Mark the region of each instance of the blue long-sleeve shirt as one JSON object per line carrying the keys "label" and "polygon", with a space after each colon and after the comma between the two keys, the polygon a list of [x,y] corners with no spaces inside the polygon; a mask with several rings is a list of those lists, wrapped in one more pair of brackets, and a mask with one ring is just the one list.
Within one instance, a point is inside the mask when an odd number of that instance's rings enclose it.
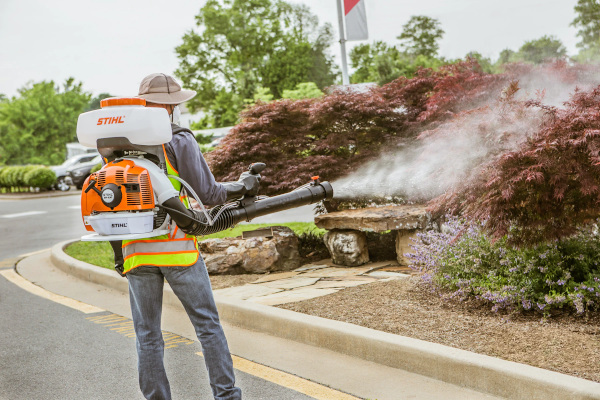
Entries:
{"label": "blue long-sleeve shirt", "polygon": [[[179,173],[179,177],[188,183],[194,190],[204,204],[209,205],[216,205],[226,203],[227,193],[223,185],[217,182],[209,168],[207,163],[202,154],[195,138],[189,131],[182,131],[173,135],[172,140],[164,146],[168,159],[172,167]],[[172,125],[173,129],[177,128],[177,125]]]}

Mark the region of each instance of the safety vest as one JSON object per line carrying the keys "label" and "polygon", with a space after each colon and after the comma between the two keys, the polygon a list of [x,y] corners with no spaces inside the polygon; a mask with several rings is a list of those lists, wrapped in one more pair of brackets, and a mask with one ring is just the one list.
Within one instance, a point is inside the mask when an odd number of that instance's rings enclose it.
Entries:
{"label": "safety vest", "polygon": [[[145,239],[133,240],[124,240],[122,243],[122,249],[124,260],[124,271],[125,273],[141,265],[148,265],[161,267],[178,266],[191,266],[197,262],[199,255],[198,247],[196,237],[192,235],[187,235],[181,231],[173,221],[171,221],[168,234]],[[164,144],[163,149],[167,166],[167,171],[169,175],[179,176],[179,173],[173,168],[168,159]],[[181,183],[175,179],[169,178],[172,184],[176,190],[181,191]],[[181,201],[188,207],[186,198],[180,197]]]}

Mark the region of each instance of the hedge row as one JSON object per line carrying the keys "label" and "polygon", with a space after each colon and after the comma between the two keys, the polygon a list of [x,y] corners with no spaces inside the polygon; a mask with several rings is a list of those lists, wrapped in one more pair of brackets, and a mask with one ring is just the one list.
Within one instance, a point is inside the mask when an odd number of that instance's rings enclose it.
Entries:
{"label": "hedge row", "polygon": [[47,167],[36,165],[29,165],[25,166],[11,166],[0,168],[0,188],[15,190],[25,188],[49,188],[55,183],[56,179],[55,173]]}

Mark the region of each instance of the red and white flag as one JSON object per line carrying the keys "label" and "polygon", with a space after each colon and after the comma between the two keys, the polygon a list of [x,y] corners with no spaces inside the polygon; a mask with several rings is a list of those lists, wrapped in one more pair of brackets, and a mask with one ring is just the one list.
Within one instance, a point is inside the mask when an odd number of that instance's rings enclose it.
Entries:
{"label": "red and white flag", "polygon": [[365,7],[365,0],[344,0],[346,33],[346,40],[351,41],[368,39],[368,32]]}

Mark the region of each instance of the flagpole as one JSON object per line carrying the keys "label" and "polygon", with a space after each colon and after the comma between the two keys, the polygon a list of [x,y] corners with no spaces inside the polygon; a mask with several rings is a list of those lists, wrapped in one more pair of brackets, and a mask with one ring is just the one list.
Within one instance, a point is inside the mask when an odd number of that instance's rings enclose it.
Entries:
{"label": "flagpole", "polygon": [[341,50],[342,68],[342,81],[343,85],[349,85],[349,80],[347,63],[346,48],[345,44],[346,40],[344,30],[344,15],[342,9],[342,4],[343,0],[336,0],[337,4],[339,25],[340,41]]}

